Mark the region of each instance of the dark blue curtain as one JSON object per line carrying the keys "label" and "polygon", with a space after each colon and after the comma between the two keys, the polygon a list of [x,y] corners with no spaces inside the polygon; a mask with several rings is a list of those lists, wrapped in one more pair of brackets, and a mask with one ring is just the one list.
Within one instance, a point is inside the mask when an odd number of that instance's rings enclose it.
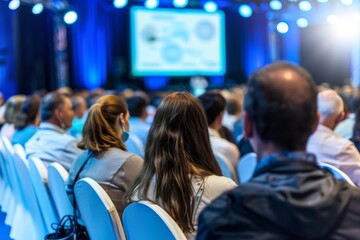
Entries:
{"label": "dark blue curtain", "polygon": [[14,19],[16,19],[16,12],[9,10],[8,6],[8,2],[0,1],[0,90],[3,94],[5,98],[7,98],[17,93],[17,88],[15,70],[15,29],[16,25]]}
{"label": "dark blue curtain", "polygon": [[111,69],[113,61],[112,40],[112,18],[106,7],[102,7],[102,0],[79,0],[71,2],[78,15],[78,21],[69,27],[69,38],[71,46],[72,67],[71,72],[73,80],[73,87],[78,88],[94,89],[100,87],[104,87],[107,79],[109,69]]}

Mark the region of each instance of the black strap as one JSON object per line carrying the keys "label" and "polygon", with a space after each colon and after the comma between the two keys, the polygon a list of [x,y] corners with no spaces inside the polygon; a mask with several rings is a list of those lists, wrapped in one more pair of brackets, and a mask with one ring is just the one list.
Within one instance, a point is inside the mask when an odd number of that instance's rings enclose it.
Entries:
{"label": "black strap", "polygon": [[77,214],[76,209],[77,211],[77,205],[76,198],[74,192],[74,187],[76,183],[79,178],[80,174],[87,163],[92,156],[93,158],[94,152],[89,150],[88,149],[89,153],[87,159],[85,160],[83,164],[78,171],[75,176],[75,178],[73,184],[71,188],[72,188],[73,196],[73,213],[75,220],[76,222],[77,220]]}

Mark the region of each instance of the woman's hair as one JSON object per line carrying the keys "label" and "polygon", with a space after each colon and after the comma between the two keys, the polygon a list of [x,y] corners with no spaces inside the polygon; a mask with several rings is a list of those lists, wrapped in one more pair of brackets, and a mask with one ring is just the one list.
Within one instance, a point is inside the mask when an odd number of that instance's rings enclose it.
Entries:
{"label": "woman's hair", "polygon": [[20,111],[21,106],[24,101],[25,101],[26,97],[25,95],[16,95],[14,96],[13,96],[8,99],[5,104],[4,119],[6,123],[8,123],[13,124],[15,121]]}
{"label": "woman's hair", "polygon": [[41,98],[37,95],[32,95],[28,97],[27,97],[25,101],[21,104],[20,112],[15,121],[15,129],[21,130],[22,129],[29,125],[34,124],[38,115],[40,106]]}
{"label": "woman's hair", "polygon": [[192,174],[203,178],[210,175],[221,175],[221,171],[212,151],[209,138],[206,116],[202,106],[198,100],[189,93],[183,92],[177,92],[167,96],[161,103],[156,112],[153,123],[150,129],[145,149],[145,160],[143,168],[127,194],[127,200],[131,201],[132,196],[137,198],[151,200],[147,198],[149,186],[154,176],[156,177],[155,196],[155,201],[162,204],[163,207],[177,223],[184,232],[190,232],[194,231],[192,220],[195,204],[194,194],[191,179]]}
{"label": "woman's hair", "polygon": [[84,125],[83,130],[83,139],[78,143],[78,147],[82,149],[88,149],[93,151],[96,153],[101,152],[109,148],[114,147],[119,148],[125,151],[127,150],[124,142],[116,130],[116,124],[120,124],[119,116],[122,112],[125,116],[127,112],[127,107],[125,103],[119,96],[111,95],[107,95],[100,98],[89,110],[88,116]]}

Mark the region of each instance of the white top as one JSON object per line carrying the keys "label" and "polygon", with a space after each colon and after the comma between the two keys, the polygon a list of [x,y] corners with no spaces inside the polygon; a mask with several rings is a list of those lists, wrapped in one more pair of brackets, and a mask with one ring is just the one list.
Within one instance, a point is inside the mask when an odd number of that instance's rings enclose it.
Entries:
{"label": "white top", "polygon": [[210,141],[214,154],[219,153],[225,157],[226,157],[226,159],[230,161],[234,168],[236,169],[236,167],[240,157],[240,153],[238,147],[234,144],[221,137],[219,133],[215,130],[211,128],[209,128]]}
{"label": "white top", "polygon": [[316,155],[318,162],[323,163],[329,164],[338,168],[348,175],[353,182],[358,186],[360,186],[360,155],[358,151],[352,142],[335,134],[332,130],[320,124],[319,124],[316,131],[314,133],[309,139],[307,145],[307,151]]}
{"label": "white top", "polygon": [[[197,230],[198,218],[203,209],[223,193],[236,187],[237,185],[232,179],[221,176],[212,175],[205,178],[203,184],[199,177],[192,176],[192,180],[193,190],[196,197],[200,197],[195,207],[197,207],[194,214],[193,223],[195,230]],[[154,177],[149,187],[148,196],[149,200],[155,201],[155,186],[156,178]],[[187,239],[190,240],[195,239],[196,231],[195,232],[186,234]],[[201,186],[202,190],[198,191]],[[162,204],[157,202],[160,206]]]}
{"label": "white top", "polygon": [[353,134],[353,130],[355,123],[355,114],[353,113],[351,113],[348,118],[340,122],[336,127],[334,131],[336,134],[344,138],[348,139],[352,138]]}

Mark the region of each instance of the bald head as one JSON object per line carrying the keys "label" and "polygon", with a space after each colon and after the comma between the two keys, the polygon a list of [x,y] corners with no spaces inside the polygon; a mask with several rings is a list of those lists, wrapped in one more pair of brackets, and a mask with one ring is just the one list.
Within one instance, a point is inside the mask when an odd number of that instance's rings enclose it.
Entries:
{"label": "bald head", "polygon": [[313,126],[316,120],[317,111],[316,102],[317,90],[309,73],[304,69],[298,66],[285,62],[278,62],[264,67],[253,73],[248,82],[248,91],[245,98],[244,106],[249,118],[253,124],[260,139],[265,142],[270,142],[284,150],[304,150],[308,138],[312,132]]}

